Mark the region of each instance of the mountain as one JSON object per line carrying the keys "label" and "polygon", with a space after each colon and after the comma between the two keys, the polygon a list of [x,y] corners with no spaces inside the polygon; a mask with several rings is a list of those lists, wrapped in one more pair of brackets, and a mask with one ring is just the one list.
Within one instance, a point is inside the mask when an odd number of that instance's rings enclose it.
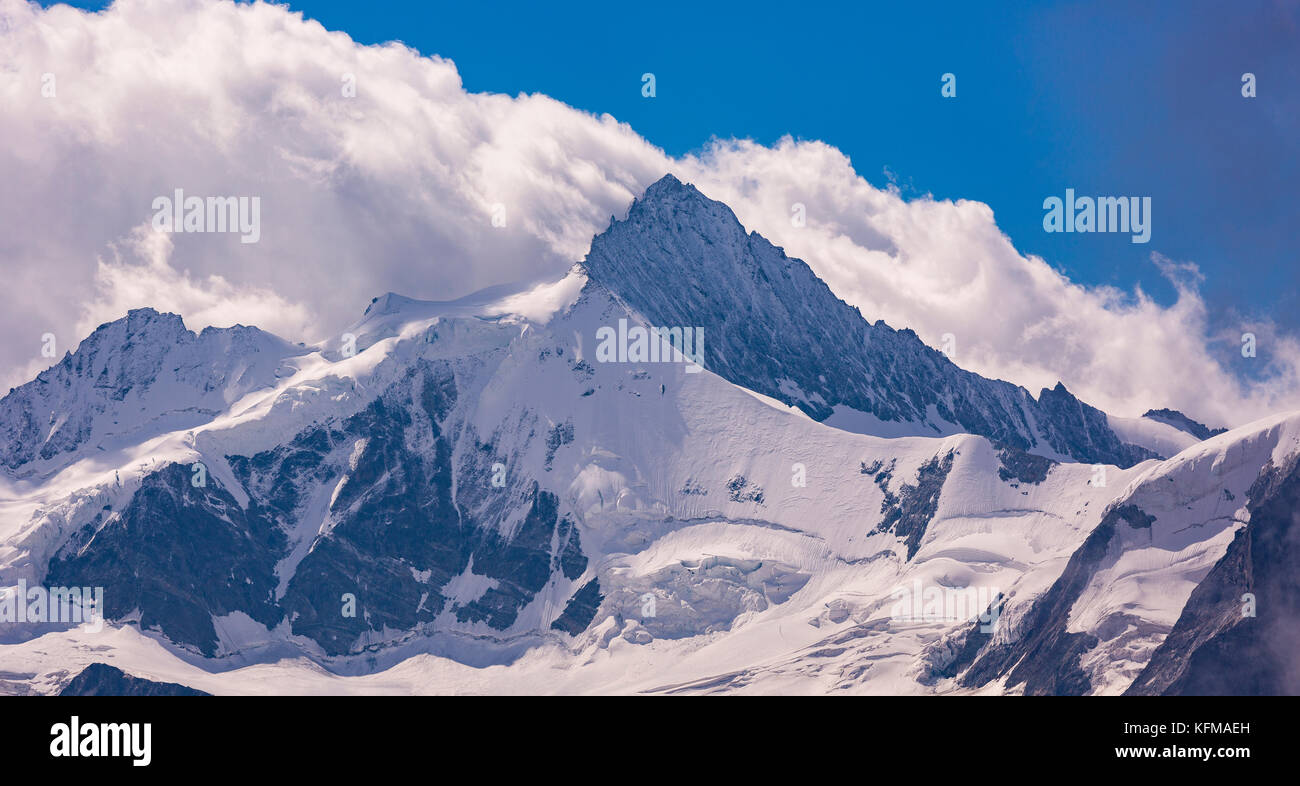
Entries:
{"label": "mountain", "polygon": [[[1293,608],[1274,599],[1269,615],[1235,620],[1226,600],[1241,587],[1242,539],[1286,551],[1283,513],[1300,448],[1300,414],[1280,416],[1203,440],[1165,421],[1110,417],[1058,386],[1039,394],[963,371],[908,331],[866,321],[800,263],[741,227],[729,209],[669,176],[649,188],[561,281],[491,290],[445,304],[383,294],[332,341],[304,348],[248,327],[188,331],[179,316],[141,309],[99,328],[59,364],[0,400],[0,426],[7,434],[0,487],[0,586],[103,587],[104,630],[18,619],[0,635],[0,671],[30,676],[25,689],[46,692],[106,655],[135,675],[209,692],[981,692],[1098,693],[1191,691],[1224,668],[1213,653],[1264,652],[1285,638]],[[703,369],[652,340],[649,327],[703,329]],[[1291,597],[1286,577],[1259,567],[1246,586]],[[1290,686],[1276,664],[1260,668],[1257,685]]]}
{"label": "mountain", "polygon": [[1294,643],[1300,627],[1300,583],[1288,568],[1297,558],[1297,513],[1300,509],[1300,477],[1294,455],[1277,466],[1270,462],[1249,490],[1249,522],[1235,533],[1225,553],[1193,591],[1174,626],[1126,692],[1130,694],[1253,695],[1300,695],[1300,672],[1296,669]]}
{"label": "mountain", "polygon": [[72,452],[88,445],[99,451],[136,443],[144,438],[207,422],[247,392],[273,383],[283,361],[305,351],[261,330],[241,326],[205,329],[199,335],[185,329],[180,316],[147,309],[132,310],[122,319],[101,326],[72,353],[28,383],[10,392],[0,403],[0,465],[23,477],[59,468]]}
{"label": "mountain", "polygon": [[896,331],[882,322],[868,323],[858,310],[837,298],[803,261],[788,256],[756,233],[747,233],[729,208],[669,175],[654,184],[631,207],[627,217],[596,237],[583,265],[593,285],[602,287],[655,325],[704,327],[707,368],[732,382],[797,407],[819,421],[867,423],[866,433],[977,434],[1022,450],[1038,449],[1077,461],[1128,466],[1158,455],[1150,449],[1120,441],[1102,412],[1078,400],[1062,384],[1043,390],[1036,401],[1026,389],[964,371],[908,330]]}
{"label": "mountain", "polygon": [[[1294,415],[1260,421],[1191,447],[1169,461],[1154,463],[1123,489],[1049,590],[1023,611],[1025,636],[1002,647],[987,647],[962,679],[967,687],[983,686],[1000,677],[1009,686],[1022,685],[1027,693],[1117,692],[1148,683],[1139,676],[1161,660],[1154,653],[1169,646],[1171,631],[1186,626],[1203,602],[1198,599],[1222,572],[1252,585],[1249,575],[1242,576],[1237,542],[1259,528],[1255,509],[1270,502],[1280,479],[1292,477],[1294,467],[1279,472],[1274,463],[1300,451],[1300,423]],[[1243,616],[1242,592],[1229,599],[1226,625],[1239,624],[1254,632],[1266,619],[1296,620],[1293,603],[1281,591],[1267,599],[1274,605],[1260,621]],[[1225,669],[1220,676],[1227,683],[1241,675],[1241,670]],[[1178,657],[1184,657],[1196,649],[1183,642]]]}
{"label": "mountain", "polygon": [[1191,419],[1183,413],[1176,410],[1166,409],[1149,409],[1142,417],[1171,425],[1201,440],[1207,439],[1227,431],[1226,428],[1211,429],[1203,424]]}
{"label": "mountain", "polygon": [[175,683],[161,683],[132,676],[112,666],[101,663],[92,663],[75,676],[63,689],[59,695],[64,696],[188,696],[209,695],[201,691],[197,691]]}

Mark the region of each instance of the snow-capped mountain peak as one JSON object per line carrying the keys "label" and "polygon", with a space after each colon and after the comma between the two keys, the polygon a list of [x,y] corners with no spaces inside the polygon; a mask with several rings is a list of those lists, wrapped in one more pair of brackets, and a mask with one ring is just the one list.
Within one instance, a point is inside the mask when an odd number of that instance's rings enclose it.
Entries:
{"label": "snow-capped mountain peak", "polygon": [[[908,330],[870,322],[834,295],[809,267],[741,226],[730,209],[671,176],[658,181],[594,242],[585,260],[560,281],[496,288],[444,303],[383,294],[354,323],[317,347],[294,346],[252,327],[187,331],[179,317],[143,309],[98,329],[60,363],[0,401],[6,475],[0,478],[0,589],[28,582],[105,588],[106,645],[79,629],[6,628],[6,669],[55,681],[43,663],[54,649],[67,670],[106,646],[134,672],[219,694],[250,670],[292,671],[292,683],[345,691],[381,678],[408,690],[444,690],[469,678],[491,690],[710,692],[796,686],[802,690],[1103,692],[1176,690],[1204,677],[1185,654],[1234,626],[1215,597],[1196,597],[1200,576],[1237,591],[1242,583],[1223,561],[1251,557],[1241,542],[1276,544],[1300,446],[1300,415],[1281,416],[1202,441],[1164,418],[1115,419],[1078,400],[1062,383],[1039,393],[963,371]],[[602,336],[651,326],[703,329],[703,365],[600,351]]]}
{"label": "snow-capped mountain peak", "polygon": [[0,399],[0,465],[23,475],[50,471],[64,465],[83,450],[100,450],[206,421],[250,391],[273,384],[284,360],[308,351],[254,327],[206,328],[197,335],[185,327],[180,315],[143,308],[130,311],[125,317],[99,326],[72,352],[66,353],[61,361]]}
{"label": "snow-capped mountain peak", "polygon": [[805,262],[788,256],[757,233],[746,232],[730,208],[668,174],[635,200],[626,217],[595,238],[583,266],[593,285],[605,289],[655,325],[704,328],[707,368],[735,383],[803,410],[815,419],[850,430],[879,435],[976,433],[1020,449],[1072,460],[1128,466],[1158,454],[1145,447],[1123,442],[1111,429],[1104,414],[1078,400],[1061,385],[1035,398],[1024,388],[964,371],[908,329],[895,330],[881,321],[869,322],[858,310],[839,299]]}

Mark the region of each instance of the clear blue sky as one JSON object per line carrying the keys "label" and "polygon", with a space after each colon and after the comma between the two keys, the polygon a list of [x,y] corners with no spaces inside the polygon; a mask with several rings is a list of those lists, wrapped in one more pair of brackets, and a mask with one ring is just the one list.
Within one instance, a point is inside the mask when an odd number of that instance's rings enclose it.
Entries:
{"label": "clear blue sky", "polygon": [[[736,3],[729,9],[710,2],[435,2],[428,0],[290,0],[288,6],[365,44],[393,40],[455,60],[468,90],[506,93],[541,92],[588,111],[610,113],[673,155],[697,149],[715,135],[771,143],[786,134],[829,142],[849,155],[859,173],[878,186],[893,171],[905,193],[976,199],[991,204],[999,224],[1021,251],[1040,255],[1082,284],[1141,285],[1163,303],[1174,296],[1149,260],[1150,251],[1199,264],[1206,276],[1202,291],[1219,318],[1232,309],[1272,318],[1300,333],[1296,189],[1300,188],[1300,2],[898,3]],[[1134,245],[1124,235],[1044,233],[1042,200],[1070,186],[1082,194],[1151,196],[1154,229],[1150,244]],[[940,75],[956,73],[958,96],[950,101],[940,97]],[[656,73],[657,99],[642,99],[640,75]],[[1258,98],[1241,97],[1241,73],[1256,74]]]}

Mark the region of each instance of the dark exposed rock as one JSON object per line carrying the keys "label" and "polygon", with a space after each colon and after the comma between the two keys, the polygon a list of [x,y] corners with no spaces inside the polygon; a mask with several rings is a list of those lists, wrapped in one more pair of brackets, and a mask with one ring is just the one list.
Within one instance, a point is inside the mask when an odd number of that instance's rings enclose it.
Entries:
{"label": "dark exposed rock", "polygon": [[1149,528],[1155,519],[1132,503],[1111,508],[1071,557],[1061,575],[1049,589],[1034,601],[1029,611],[1015,628],[1024,635],[984,651],[961,677],[960,683],[967,688],[981,686],[1003,675],[1008,675],[1006,683],[1009,688],[1024,683],[1025,693],[1031,695],[1084,695],[1092,690],[1091,680],[1080,667],[1080,658],[1100,642],[1093,634],[1067,632],[1070,611],[1110,552],[1120,523],[1136,528]]}
{"label": "dark exposed rock", "polygon": [[76,675],[60,692],[59,696],[207,696],[211,694],[176,683],[157,682],[130,675],[115,667],[102,663],[93,663]]}
{"label": "dark exposed rock", "polygon": [[1113,464],[1122,467],[1128,467],[1150,458],[1161,458],[1158,454],[1144,447],[1123,443],[1110,428],[1106,414],[1081,401],[1058,382],[1056,388],[1042,390],[1037,402],[1040,422],[1044,425],[1049,445],[1059,453],[1085,463]]}
{"label": "dark exposed rock", "polygon": [[[363,410],[340,422],[313,425],[288,443],[252,456],[227,456],[227,463],[250,500],[246,509],[210,474],[204,488],[192,487],[188,467],[171,464],[148,476],[120,517],[106,519],[103,512],[50,562],[49,579],[61,584],[105,587],[106,617],[118,620],[139,608],[142,628],[159,628],[166,637],[212,657],[219,647],[212,618],[240,610],[270,628],[287,616],[292,632],[315,641],[329,655],[348,654],[391,632],[415,631],[449,609],[463,622],[480,622],[504,631],[555,575],[577,580],[588,567],[575,524],[559,513],[559,499],[523,477],[504,489],[489,485],[493,446],[464,435],[478,449],[466,452],[459,469],[452,461],[456,437],[445,423],[458,398],[454,374],[446,363],[420,362]],[[326,526],[316,532],[277,599],[281,582],[276,572],[293,547],[288,541],[322,488],[334,490]],[[447,583],[468,570],[494,584],[474,600],[448,609]],[[499,526],[522,510],[520,523],[506,533]]]}
{"label": "dark exposed rock", "polygon": [[[342,426],[346,439],[364,440],[331,504],[335,525],[317,539],[290,581],[282,603],[291,618],[293,632],[314,639],[330,655],[349,652],[360,635],[366,631],[408,630],[437,618],[445,603],[439,589],[468,565],[471,532],[462,522],[462,515],[451,500],[451,448],[438,422],[455,398],[449,370],[429,365],[415,370]],[[282,462],[268,485],[253,479],[249,486],[293,484]],[[411,450],[407,431],[429,441],[427,451]],[[356,597],[356,615],[343,616],[343,595]],[[302,442],[321,442],[319,432],[303,436]]]}
{"label": "dark exposed rock", "polygon": [[683,495],[692,496],[700,496],[707,495],[707,490],[695,483],[691,479],[687,479],[679,493]]}
{"label": "dark exposed rock", "polygon": [[1155,521],[1155,517],[1147,514],[1134,504],[1126,504],[1116,508],[1112,511],[1112,515],[1125,522],[1131,527],[1135,529],[1150,529],[1152,525]]}
{"label": "dark exposed rock", "polygon": [[1036,484],[1043,482],[1051,469],[1057,462],[1045,457],[1029,453],[1012,446],[998,446],[998,457],[1000,465],[998,472],[999,478],[1004,481],[1018,480],[1023,483]]}
{"label": "dark exposed rock", "polygon": [[999,592],[979,619],[972,622],[965,631],[960,634],[960,639],[951,658],[940,662],[930,662],[928,672],[920,678],[923,684],[931,684],[936,680],[956,677],[973,664],[978,655],[992,642],[992,632],[984,629],[990,624],[983,621],[999,619],[1005,604],[1005,597]]}
{"label": "dark exposed rock", "polygon": [[1018,628],[1025,635],[1013,641],[986,650],[962,676],[959,682],[965,687],[978,687],[1009,673],[1006,684],[1009,688],[1022,684],[1027,695],[1083,695],[1091,691],[1091,681],[1080,666],[1080,657],[1097,645],[1098,639],[1091,634],[1067,632],[1067,628],[1071,609],[1107,555],[1116,525],[1124,519],[1117,509],[1111,509],[1070,559],[1061,576],[1043,595],[1036,599]]}
{"label": "dark exposed rock", "polygon": [[761,505],[764,501],[764,493],[763,488],[749,481],[744,476],[738,475],[731,478],[726,484],[729,498],[734,502],[753,502]]}
{"label": "dark exposed rock", "polygon": [[1134,695],[1169,694],[1198,695],[1300,695],[1300,674],[1295,655],[1300,638],[1300,580],[1293,566],[1300,564],[1300,468],[1295,463],[1283,468],[1267,467],[1249,491],[1250,522],[1237,532],[1224,555],[1192,592],[1176,624],[1126,692]]}
{"label": "dark exposed rock", "polygon": [[882,532],[891,532],[905,541],[909,561],[914,556],[924,535],[926,528],[936,512],[943,485],[952,467],[954,453],[950,451],[941,457],[935,456],[919,468],[915,485],[904,484],[896,494],[889,492],[887,488],[888,473],[877,474],[876,478],[885,494],[881,510],[883,517],[876,530]]}
{"label": "dark exposed rock", "polygon": [[[1079,461],[1129,466],[1155,454],[1122,441],[1113,433],[1103,413],[1078,401],[1060,385],[1037,401],[1024,388],[964,371],[908,329],[894,330],[881,321],[869,323],[858,310],[837,298],[803,261],[790,257],[756,233],[747,233],[729,208],[667,174],[629,208],[628,216],[595,237],[584,263],[590,286],[609,290],[656,325],[704,327],[706,367],[730,381],[799,408],[818,421],[827,419],[838,404],[893,422],[909,421],[941,433],[947,421],[965,430],[1026,451],[1038,442],[1034,424],[1054,449]],[[683,282],[667,288],[664,281]]]}
{"label": "dark exposed rock", "polygon": [[1226,432],[1226,428],[1210,429],[1205,425],[1192,419],[1180,411],[1165,408],[1148,410],[1143,417],[1170,425],[1194,436],[1202,441]]}
{"label": "dark exposed rock", "polygon": [[572,443],[574,439],[574,429],[571,423],[562,423],[554,426],[548,434],[546,444],[545,468],[548,472],[552,468],[552,464],[555,454],[559,447]]}
{"label": "dark exposed rock", "polygon": [[598,580],[593,578],[585,584],[572,596],[561,615],[551,625],[552,629],[564,631],[572,635],[576,635],[584,631],[594,618],[603,599]]}
{"label": "dark exposed rock", "polygon": [[284,551],[285,537],[265,508],[254,502],[246,510],[211,476],[204,487],[193,487],[189,467],[171,463],[146,477],[119,518],[83,531],[51,560],[46,580],[52,585],[104,587],[104,616],[117,620],[139,610],[142,629],[158,628],[172,641],[188,644],[207,656],[215,655],[219,641],[211,618],[239,611],[272,628],[283,616],[275,601],[275,565]]}
{"label": "dark exposed rock", "polygon": [[[462,621],[485,621],[493,628],[504,629],[513,624],[518,613],[546,584],[557,567],[569,578],[578,578],[586,568],[587,559],[581,554],[576,529],[570,520],[558,516],[558,499],[552,494],[540,490],[534,482],[530,509],[524,521],[507,541],[492,527],[482,532],[473,552],[475,573],[496,579],[496,585],[476,600],[458,609],[457,616]],[[553,535],[561,545],[557,553],[552,553]]]}

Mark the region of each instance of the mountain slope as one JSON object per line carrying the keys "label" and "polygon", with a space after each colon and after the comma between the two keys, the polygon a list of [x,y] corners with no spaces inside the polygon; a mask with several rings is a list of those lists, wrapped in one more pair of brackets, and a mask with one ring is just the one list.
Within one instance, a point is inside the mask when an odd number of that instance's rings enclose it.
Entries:
{"label": "mountain slope", "polygon": [[[1262,528],[1284,544],[1289,521],[1256,521],[1259,509],[1275,511],[1294,479],[1294,458],[1300,454],[1300,418],[1294,415],[1267,419],[1195,445],[1170,460],[1151,466],[1123,489],[1050,589],[1023,611],[1026,635],[1015,642],[985,648],[960,680],[965,687],[979,687],[1001,678],[1008,687],[1023,685],[1025,692],[1050,694],[1119,693],[1133,685],[1136,690],[1164,690],[1187,667],[1183,660],[1199,645],[1233,627],[1215,621],[1241,615],[1243,589],[1225,601],[1222,585],[1252,584],[1239,552]],[[1287,579],[1273,582],[1274,595],[1267,619],[1241,621],[1239,628],[1256,633],[1266,620],[1282,629],[1298,623]],[[1281,461],[1291,468],[1283,473],[1273,467]],[[1206,618],[1206,607],[1218,610]],[[1265,575],[1278,575],[1265,567]]]}
{"label": "mountain slope", "polygon": [[[101,328],[42,382],[0,400],[0,421],[48,445],[45,431],[27,429],[59,405],[96,412],[45,457],[20,443],[0,484],[0,589],[28,583],[104,587],[104,631],[33,622],[5,626],[0,671],[27,675],[26,688],[47,693],[110,650],[131,673],[211,692],[427,690],[695,693],[728,692],[1123,692],[1148,667],[1190,685],[1198,669],[1157,654],[1183,614],[1196,642],[1215,640],[1226,627],[1199,623],[1195,587],[1232,556],[1236,532],[1261,504],[1259,479],[1300,451],[1300,416],[1280,417],[1201,441],[1166,423],[1124,423],[1083,404],[1061,386],[1039,395],[962,371],[910,334],[860,319],[802,265],[740,228],[726,208],[667,178],[595,241],[584,265],[559,282],[431,304],[390,294],[374,299],[340,344],[296,348],[249,327],[190,334],[175,316],[143,310]],[[601,338],[618,326],[704,326],[706,361],[702,372],[670,355],[629,363],[599,353]],[[880,425],[932,434],[886,438],[833,427],[847,407]],[[1180,450],[1169,461],[1148,460],[1114,428]],[[177,402],[193,406],[172,422]]]}
{"label": "mountain slope", "polygon": [[[790,258],[756,233],[746,233],[730,209],[669,175],[651,185],[626,216],[595,238],[583,265],[593,285],[603,287],[657,326],[704,327],[706,366],[728,380],[797,407],[819,421],[837,416],[861,423],[864,415],[887,424],[912,424],[918,434],[974,433],[1025,450],[1035,449],[1085,462],[1130,466],[1157,454],[1145,448],[1119,441],[1102,412],[1079,401],[1060,384],[1035,399],[1024,388],[964,371],[908,330],[897,331],[880,322],[868,323],[858,310],[839,300],[803,261]],[[898,433],[895,427],[869,433]]]}
{"label": "mountain slope", "polygon": [[283,361],[306,352],[254,327],[208,328],[196,335],[185,328],[180,317],[146,308],[131,311],[126,317],[100,326],[60,362],[0,399],[0,465],[23,477],[59,468],[79,449],[107,450],[151,436],[205,422],[249,391],[273,384]]}
{"label": "mountain slope", "polygon": [[1269,465],[1249,491],[1249,524],[1237,531],[1225,554],[1192,593],[1174,627],[1126,692],[1132,694],[1249,695],[1300,695],[1300,670],[1296,666],[1295,647],[1300,629],[1300,585],[1290,567],[1297,563],[1299,541],[1297,524],[1300,508],[1300,474],[1294,455],[1277,466]]}

